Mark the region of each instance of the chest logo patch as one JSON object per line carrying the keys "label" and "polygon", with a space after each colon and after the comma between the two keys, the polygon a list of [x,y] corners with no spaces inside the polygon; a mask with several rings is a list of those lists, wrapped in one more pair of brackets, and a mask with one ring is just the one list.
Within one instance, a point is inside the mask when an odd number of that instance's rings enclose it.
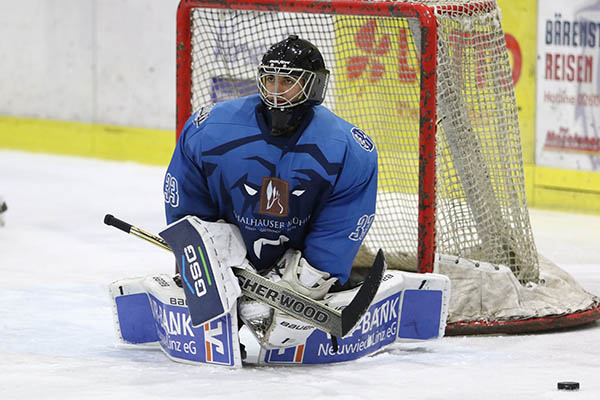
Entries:
{"label": "chest logo patch", "polygon": [[280,217],[287,217],[289,212],[289,182],[278,178],[270,177],[263,177],[260,198],[259,213],[269,215]]}

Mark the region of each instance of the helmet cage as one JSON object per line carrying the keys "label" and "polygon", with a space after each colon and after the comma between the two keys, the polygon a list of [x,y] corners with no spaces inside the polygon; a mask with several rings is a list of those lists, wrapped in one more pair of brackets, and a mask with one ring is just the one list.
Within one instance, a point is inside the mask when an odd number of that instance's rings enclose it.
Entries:
{"label": "helmet cage", "polygon": [[[309,100],[314,80],[315,73],[301,68],[275,67],[262,65],[258,67],[257,82],[260,95],[264,103],[270,107],[282,109],[293,107]],[[286,85],[282,91],[278,87],[284,79],[290,79],[294,82],[290,85]],[[274,86],[272,91],[268,89],[267,84],[271,78]],[[290,97],[289,93],[297,92]]]}
{"label": "helmet cage", "polygon": [[[329,72],[325,69],[313,72],[302,68],[276,67],[264,65],[259,65],[256,79],[260,96],[264,104],[269,107],[283,109],[294,107],[302,103],[306,103],[312,105],[322,104],[327,88],[327,83],[329,79]],[[277,78],[292,78],[296,82],[283,91],[278,91],[277,84],[281,81]],[[275,86],[273,91],[267,90],[267,79],[273,77]],[[298,93],[289,98],[286,94],[294,91],[294,88],[299,88]]]}

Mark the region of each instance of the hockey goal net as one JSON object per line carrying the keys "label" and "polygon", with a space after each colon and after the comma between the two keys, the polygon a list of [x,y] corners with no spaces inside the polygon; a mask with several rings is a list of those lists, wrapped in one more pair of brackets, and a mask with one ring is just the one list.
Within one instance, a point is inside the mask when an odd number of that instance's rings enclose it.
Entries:
{"label": "hockey goal net", "polygon": [[586,323],[599,318],[598,299],[587,293],[563,271],[537,256],[527,209],[519,127],[510,64],[496,1],[452,0],[420,1],[373,1],[183,0],[179,5],[177,35],[177,133],[194,110],[207,104],[256,93],[255,73],[258,63],[269,46],[294,33],[318,46],[332,75],[324,105],[367,132],[375,141],[380,159],[377,216],[354,265],[370,265],[377,249],[383,248],[390,267],[409,271],[445,273],[452,279],[452,294],[447,334],[533,331]]}

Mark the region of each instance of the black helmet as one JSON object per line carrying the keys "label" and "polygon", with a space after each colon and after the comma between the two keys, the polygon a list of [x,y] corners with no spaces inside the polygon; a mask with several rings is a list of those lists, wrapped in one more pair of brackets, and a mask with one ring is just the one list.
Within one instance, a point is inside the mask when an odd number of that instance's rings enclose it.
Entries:
{"label": "black helmet", "polygon": [[[301,39],[296,35],[290,35],[289,37],[271,46],[264,55],[258,69],[257,82],[260,95],[263,102],[268,108],[284,109],[294,107],[303,103],[310,106],[323,103],[325,95],[329,76],[329,72],[325,67],[323,58],[318,48],[308,41]],[[277,86],[279,79],[285,79],[290,83],[280,91]],[[291,97],[285,93],[298,91]],[[267,88],[269,80],[275,84]]]}

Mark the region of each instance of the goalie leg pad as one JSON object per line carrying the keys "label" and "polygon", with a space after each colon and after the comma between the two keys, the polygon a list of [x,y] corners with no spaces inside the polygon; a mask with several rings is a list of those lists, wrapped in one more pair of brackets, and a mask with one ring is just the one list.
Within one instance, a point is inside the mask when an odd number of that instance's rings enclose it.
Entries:
{"label": "goalie leg pad", "polygon": [[144,278],[133,278],[129,279],[123,279],[114,282],[109,285],[109,293],[112,300],[114,323],[115,330],[118,338],[122,343],[131,344],[141,344],[157,342],[159,339],[156,331],[148,297],[143,282]]}
{"label": "goalie leg pad", "polygon": [[125,343],[138,345],[157,341],[162,351],[173,361],[201,365],[206,364],[240,368],[242,364],[239,343],[237,317],[236,309],[198,327],[192,326],[183,290],[168,275],[154,275],[143,278],[125,279],[115,282],[109,286],[115,312],[115,327],[120,340]]}
{"label": "goalie leg pad", "polygon": [[[355,328],[342,338],[338,338],[338,348],[332,345],[331,337],[320,330],[314,330],[303,344],[283,348],[273,349],[262,346],[258,360],[259,364],[286,364],[290,365],[335,363],[353,360],[374,353],[395,342],[412,342],[439,338],[444,335],[450,294],[450,281],[446,276],[435,274],[417,274],[394,270],[386,272],[381,285],[373,301],[364,315]],[[359,288],[327,294],[323,301],[331,307],[342,308],[350,302]]]}
{"label": "goalie leg pad", "polygon": [[238,298],[241,294],[241,289],[231,267],[241,265],[247,262],[245,258],[246,250],[238,228],[231,224],[218,222],[214,223],[203,221],[196,217],[188,216],[169,225],[160,235],[169,245],[174,252],[183,283],[183,287],[192,319],[192,326],[197,327],[232,310]]}
{"label": "goalie leg pad", "polygon": [[166,355],[173,361],[186,363],[219,365],[237,368],[242,366],[239,344],[237,316],[237,307],[233,307],[232,311],[224,314],[198,327],[193,327],[188,309],[185,305],[186,301],[183,290],[168,275],[148,276],[144,281],[152,311],[154,323],[161,348]]}

